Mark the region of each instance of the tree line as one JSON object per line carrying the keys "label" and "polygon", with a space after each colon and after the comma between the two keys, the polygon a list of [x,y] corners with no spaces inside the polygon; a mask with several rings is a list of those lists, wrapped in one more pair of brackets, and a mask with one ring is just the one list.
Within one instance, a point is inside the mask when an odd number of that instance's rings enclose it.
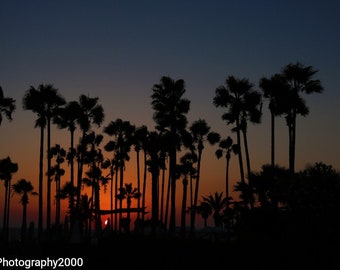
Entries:
{"label": "tree line", "polygon": [[[36,87],[32,86],[25,92],[22,101],[22,108],[37,115],[34,127],[40,129],[38,192],[34,191],[32,184],[24,178],[11,186],[12,175],[18,170],[18,165],[8,157],[0,160],[0,178],[5,184],[3,231],[8,235],[10,197],[11,191],[20,195],[23,208],[22,238],[26,235],[26,210],[29,194],[38,195],[38,240],[43,238],[45,220],[47,233],[51,232],[53,226],[55,235],[61,234],[60,199],[67,199],[70,237],[80,234],[81,239],[91,237],[92,229],[99,238],[102,232],[100,201],[100,187],[110,188],[110,216],[108,229],[118,232],[130,232],[131,213],[136,213],[135,225],[142,233],[146,224],[150,224],[153,232],[160,230],[174,236],[176,232],[176,195],[178,179],[182,180],[182,198],[180,227],[182,234],[186,233],[186,213],[190,215],[190,232],[194,233],[198,213],[206,220],[212,214],[216,227],[223,226],[230,230],[249,218],[249,211],[293,209],[307,206],[298,201],[304,197],[303,190],[312,191],[314,186],[308,190],[310,183],[304,179],[324,177],[338,185],[339,173],[330,165],[318,163],[302,172],[295,172],[295,152],[297,115],[306,116],[310,112],[302,94],[320,93],[324,90],[320,80],[314,78],[317,72],[314,68],[297,62],[285,65],[280,72],[260,79],[256,86],[246,78],[239,78],[231,75],[227,77],[224,84],[216,88],[212,105],[226,109],[221,118],[230,128],[230,135],[224,137],[213,131],[205,119],[198,119],[189,125],[187,115],[190,110],[190,100],[185,97],[185,81],[181,79],[176,80],[168,76],[161,77],[160,81],[152,86],[151,101],[155,130],[150,130],[146,125],[136,126],[129,121],[118,118],[103,127],[105,112],[98,98],[81,94],[78,100],[67,101],[52,84],[41,84]],[[271,116],[271,160],[269,164],[264,164],[260,172],[252,172],[249,152],[247,127],[249,123],[260,124],[263,113],[263,100],[268,99],[268,110]],[[216,157],[226,159],[225,191],[199,197],[199,191],[202,155],[206,144],[217,146]],[[289,168],[284,168],[275,163],[275,117],[284,117],[289,131]],[[240,193],[240,200],[236,201],[229,194],[229,162],[232,155],[238,156],[240,178],[233,190]],[[4,95],[0,88],[0,125],[4,115],[11,122],[17,101]],[[132,151],[136,153],[137,171],[137,187],[133,187],[123,176]],[[62,146],[51,142],[51,125],[68,131],[70,143],[67,150]],[[145,214],[146,204],[145,200],[147,172],[151,174],[151,219],[146,221]],[[56,200],[55,223],[52,225],[51,208],[51,187],[53,179],[56,186]],[[61,186],[61,179],[65,173],[63,167],[65,161],[71,166],[69,180]],[[82,193],[83,184],[91,188],[91,196]],[[77,144],[74,132],[78,129],[81,134]],[[104,135],[109,136],[110,140],[102,146]],[[138,203],[136,208],[130,207],[133,199]],[[326,187],[330,194],[339,190]],[[103,128],[101,133],[95,132],[95,128]],[[123,207],[123,199],[127,200],[127,208]],[[235,142],[232,138],[233,133],[237,134]],[[42,192],[46,184],[46,195]],[[46,159],[47,168],[43,167]]]}

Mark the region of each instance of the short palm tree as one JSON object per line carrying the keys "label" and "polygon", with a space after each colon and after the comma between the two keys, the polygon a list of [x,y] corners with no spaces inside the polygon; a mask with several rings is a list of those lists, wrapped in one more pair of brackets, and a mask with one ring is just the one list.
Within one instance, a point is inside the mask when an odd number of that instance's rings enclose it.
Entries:
{"label": "short palm tree", "polygon": [[215,192],[214,194],[210,194],[207,196],[202,196],[202,201],[209,204],[210,205],[213,212],[213,215],[215,227],[219,227],[222,226],[222,211],[224,210],[227,203],[228,198],[223,196],[223,192]]}
{"label": "short palm tree", "polygon": [[30,181],[27,181],[26,179],[22,179],[13,184],[12,187],[13,193],[21,196],[20,203],[22,204],[23,208],[22,222],[21,231],[21,239],[23,242],[26,238],[27,222],[27,206],[29,202],[29,195],[39,195],[34,191],[34,188]]}
{"label": "short palm tree", "polygon": [[195,223],[196,209],[198,200],[199,188],[200,179],[201,165],[202,155],[204,147],[204,143],[207,142],[211,145],[214,145],[219,142],[221,135],[216,132],[210,130],[211,128],[204,119],[199,119],[194,121],[189,128],[192,136],[193,141],[193,146],[195,146],[195,150],[197,157],[197,170],[195,188],[190,221],[190,225],[192,232],[195,227]]}
{"label": "short palm tree", "polygon": [[51,176],[54,176],[54,178],[56,186],[56,194],[55,198],[56,202],[55,221],[55,225],[57,230],[59,229],[60,221],[60,216],[61,212],[60,203],[61,195],[60,197],[61,191],[61,178],[65,173],[65,169],[61,168],[61,164],[65,161],[66,151],[58,144],[57,144],[51,148],[50,152],[50,156],[51,160],[54,156],[56,164],[55,165],[51,167]]}
{"label": "short palm tree", "polygon": [[12,162],[10,157],[6,157],[8,158],[1,159],[0,162],[0,180],[4,180],[5,190],[5,196],[3,225],[3,229],[5,236],[5,241],[9,240],[8,239],[9,219],[10,206],[10,202],[11,184],[12,174],[17,172],[18,170],[18,164]]}
{"label": "short palm tree", "polygon": [[197,207],[197,213],[200,214],[204,221],[204,227],[207,228],[207,221],[209,217],[212,213],[212,209],[211,205],[207,202],[203,201],[201,201],[199,205]]}
{"label": "short palm tree", "polygon": [[[132,183],[125,183],[124,187],[119,188],[119,194],[117,194],[118,198],[122,200],[123,199],[127,199],[127,220],[129,224],[130,222],[130,211],[132,202],[132,198],[133,199],[139,200],[138,199],[141,195],[137,188],[133,188],[132,185]],[[127,227],[128,233],[130,229],[130,228],[128,225]]]}
{"label": "short palm tree", "polygon": [[181,232],[184,236],[185,234],[186,228],[186,224],[187,202],[187,194],[189,179],[191,180],[197,176],[197,169],[194,168],[193,164],[197,162],[197,156],[189,152],[185,154],[180,158],[180,164],[177,165],[177,170],[178,178],[182,177],[182,183],[183,187],[182,198],[181,219]]}
{"label": "short palm tree", "polygon": [[[231,137],[229,135],[227,138],[220,141],[219,144],[219,149],[217,149],[215,153],[217,158],[219,159],[220,158],[224,155],[222,154],[225,153],[226,161],[226,176],[225,180],[226,188],[226,197],[229,198],[229,167],[231,155],[231,153],[238,154],[239,150],[239,148],[237,144],[233,144],[233,141]],[[229,208],[229,200],[227,200],[227,208]]]}

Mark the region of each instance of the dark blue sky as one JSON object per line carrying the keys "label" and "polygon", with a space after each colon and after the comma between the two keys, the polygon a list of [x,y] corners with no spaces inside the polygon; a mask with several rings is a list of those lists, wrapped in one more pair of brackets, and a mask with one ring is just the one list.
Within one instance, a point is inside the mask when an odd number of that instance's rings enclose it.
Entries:
{"label": "dark blue sky", "polygon": [[[146,124],[152,129],[154,125],[150,102],[151,88],[164,75],[186,80],[186,97],[191,100],[191,109],[188,117],[190,122],[199,118],[205,118],[212,128],[225,136],[234,135],[221,119],[222,110],[215,108],[212,103],[216,88],[223,83],[228,75],[247,78],[256,86],[262,76],[269,76],[279,71],[286,64],[299,61],[320,71],[315,75],[324,85],[325,93],[305,97],[311,113],[305,118],[298,118],[297,151],[297,169],[303,168],[308,162],[313,163],[321,160],[340,169],[339,117],[340,33],[340,1],[333,0],[319,1],[219,1],[215,0],[205,1],[142,1],[36,0],[32,1],[0,0],[0,82],[5,94],[18,100],[13,123],[3,122],[0,131],[0,156],[10,155],[21,164],[20,174],[27,175],[28,156],[34,154],[34,160],[38,159],[38,131],[33,128],[35,116],[30,112],[21,111],[21,99],[30,85],[36,86],[42,83],[52,83],[67,100],[77,99],[81,93],[99,97],[106,113],[105,125],[118,117],[137,125]],[[255,171],[270,160],[269,127],[269,113],[265,110],[262,124],[249,128],[250,149]],[[279,119],[278,124],[277,154],[280,165],[288,166],[288,132],[283,119]],[[215,173],[214,178],[223,177],[224,167],[222,161],[218,161],[221,166],[220,172]],[[215,160],[213,148],[206,159]],[[230,173],[238,173],[236,160]],[[62,141],[61,135],[52,139]],[[221,187],[218,183],[211,191]],[[29,177],[36,178],[35,172]]]}

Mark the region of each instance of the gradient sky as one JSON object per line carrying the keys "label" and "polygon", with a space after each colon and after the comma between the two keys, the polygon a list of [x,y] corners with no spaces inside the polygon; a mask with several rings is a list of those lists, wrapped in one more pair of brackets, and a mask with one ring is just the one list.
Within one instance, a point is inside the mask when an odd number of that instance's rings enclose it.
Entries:
{"label": "gradient sky", "polygon": [[[22,98],[28,87],[51,82],[68,101],[77,100],[80,94],[87,94],[92,97],[98,96],[105,111],[105,125],[118,118],[129,121],[137,126],[144,124],[153,129],[151,101],[152,87],[163,75],[185,80],[186,88],[185,97],[191,100],[191,108],[188,116],[189,124],[200,118],[205,119],[214,131],[219,132],[223,136],[235,136],[221,119],[222,109],[214,107],[212,103],[216,88],[224,83],[227,76],[232,75],[241,78],[247,78],[257,87],[260,78],[279,72],[284,65],[298,61],[306,65],[310,65],[319,71],[315,78],[320,79],[325,89],[324,93],[304,96],[311,113],[306,118],[297,118],[296,170],[303,169],[306,165],[322,161],[340,170],[339,115],[340,33],[340,2],[336,0],[316,1],[221,1],[178,1],[140,1],[38,0],[32,1],[0,0],[0,83],[6,96],[15,98],[17,107],[11,123],[5,119],[0,127],[0,159],[8,156],[19,165],[19,172],[13,176],[13,183],[22,178],[32,181],[37,191],[39,140],[39,130],[34,128],[35,115],[31,112],[22,110]],[[262,124],[249,127],[249,142],[252,171],[258,171],[263,164],[270,162],[270,136],[269,113],[265,102]],[[217,148],[207,146],[204,153],[201,181],[201,195],[224,190],[225,160],[217,160],[214,153]],[[276,158],[279,165],[288,167],[288,130],[283,119],[277,119],[277,133]],[[59,143],[68,148],[68,132],[56,131],[52,136],[52,144]],[[232,158],[230,172],[231,186],[239,179],[237,158]],[[136,174],[133,159],[127,168],[127,181],[135,182]],[[3,192],[3,185],[0,185],[0,219],[2,219]],[[12,200],[12,208],[22,211],[15,196]],[[36,209],[37,199],[32,198],[29,211]],[[22,216],[18,215],[11,218],[13,222],[20,221]],[[177,183],[179,195],[182,182]]]}

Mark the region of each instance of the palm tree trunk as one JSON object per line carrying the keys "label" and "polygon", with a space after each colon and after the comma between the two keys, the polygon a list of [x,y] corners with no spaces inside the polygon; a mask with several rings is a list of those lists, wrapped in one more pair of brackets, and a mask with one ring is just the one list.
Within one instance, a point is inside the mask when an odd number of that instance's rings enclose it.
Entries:
{"label": "palm tree trunk", "polygon": [[110,176],[111,180],[110,191],[110,211],[111,209],[110,218],[110,229],[113,230],[113,211],[112,213],[113,209],[113,194],[114,190],[113,185],[114,177],[113,179],[114,174],[113,172],[113,168],[110,168]]}
{"label": "palm tree trunk", "polygon": [[39,240],[40,240],[42,236],[43,226],[43,162],[44,142],[44,128],[45,127],[41,126],[40,133],[40,147],[39,166],[39,192],[38,197],[39,195],[38,202],[38,236]]}
{"label": "palm tree trunk", "polygon": [[271,112],[271,165],[274,170],[275,164],[275,116],[273,112]]}
{"label": "palm tree trunk", "polygon": [[229,168],[230,158],[227,157],[226,170],[226,196],[227,200],[226,205],[227,211],[229,208],[229,198],[228,200],[229,196]]}
{"label": "palm tree trunk", "polygon": [[[147,153],[148,152],[144,151],[144,163],[143,176],[143,180],[142,197],[142,206],[143,210],[142,215],[142,224],[144,224],[145,214],[144,212],[145,206],[146,188],[146,184],[147,168],[147,162],[146,164],[147,157]],[[142,226],[142,233],[144,230],[144,226]]]}
{"label": "palm tree trunk", "polygon": [[199,149],[198,155],[197,166],[197,175],[195,188],[194,199],[193,205],[191,213],[191,231],[193,232],[195,229],[195,223],[196,211],[198,199],[199,184],[200,176],[200,171],[202,155],[202,149]]}
{"label": "palm tree trunk", "polygon": [[23,214],[22,218],[21,235],[21,240],[24,241],[25,241],[26,237],[27,223],[27,203],[23,203]]}
{"label": "palm tree trunk", "polygon": [[159,210],[158,203],[158,187],[159,175],[159,171],[154,170],[152,173],[152,182],[151,187],[152,191],[152,218],[151,216],[152,222],[152,228],[154,232],[155,230],[155,226],[158,220],[158,208]]}
{"label": "palm tree trunk", "polygon": [[[170,200],[171,181],[171,178],[170,171],[169,169],[168,182],[167,191],[167,195],[165,209],[164,225],[165,230],[166,230],[168,223],[168,216]],[[169,166],[170,168],[170,165]]]}
{"label": "palm tree trunk", "polygon": [[[139,151],[136,152],[137,172],[137,189],[139,193],[140,191],[140,166]],[[140,208],[140,196],[137,201],[137,207]],[[137,212],[137,218],[139,221],[140,216],[140,212]]]}
{"label": "palm tree trunk", "polygon": [[8,182],[8,187],[7,204],[6,221],[6,241],[8,240],[9,232],[9,225],[10,209],[10,202],[11,186],[11,179],[9,179]]}
{"label": "palm tree trunk", "polygon": [[185,237],[186,229],[186,213],[187,195],[187,189],[188,181],[186,175],[182,182],[183,186],[182,204],[181,215],[181,231],[182,237]]}
{"label": "palm tree trunk", "polygon": [[49,117],[47,120],[47,165],[47,201],[46,220],[47,230],[49,230],[51,225],[51,160],[50,156],[51,140],[51,122]]}
{"label": "palm tree trunk", "polygon": [[[56,207],[55,218],[55,222],[56,230],[58,231],[60,223],[60,176],[56,176]],[[59,172],[59,167],[58,170]],[[58,171],[57,173],[59,173]]]}
{"label": "palm tree trunk", "polygon": [[161,189],[160,207],[160,219],[163,223],[163,219],[164,217],[163,218],[164,202],[164,196],[165,180],[165,170],[163,167],[162,172]]}
{"label": "palm tree trunk", "polygon": [[[117,199],[118,191],[118,167],[116,164],[116,168],[115,171],[116,169],[115,184],[115,210],[119,209],[118,208],[118,197]],[[116,233],[118,229],[118,214],[116,210],[115,212],[115,229]]]}
{"label": "palm tree trunk", "polygon": [[[122,159],[120,162],[120,188],[123,188],[124,172],[123,173],[124,169],[124,165]],[[119,232],[121,232],[122,228],[122,211],[120,211],[119,214]],[[123,203],[123,199],[121,196],[119,199],[119,209],[122,210],[123,206],[122,201]]]}
{"label": "palm tree trunk", "polygon": [[242,131],[243,135],[244,146],[245,150],[246,160],[247,174],[249,178],[250,172],[251,174],[250,163],[250,159],[248,146],[247,139],[247,133],[246,131]]}
{"label": "palm tree trunk", "polygon": [[[70,148],[71,153],[70,166],[70,180],[72,188],[74,187],[74,131],[72,130],[71,129],[70,134],[71,139]],[[70,196],[70,209],[71,213],[73,213],[74,201],[74,197],[72,196],[74,195]],[[71,220],[72,221],[73,217]]]}
{"label": "palm tree trunk", "polygon": [[170,235],[175,235],[176,227],[176,149],[172,149],[172,152],[170,156],[170,168],[171,182],[171,186],[170,211],[169,230]]}
{"label": "palm tree trunk", "polygon": [[238,156],[239,162],[240,174],[241,182],[244,183],[245,183],[244,173],[243,164],[242,154],[240,132],[240,126],[239,121],[237,118],[236,125],[237,140],[238,148]]}
{"label": "palm tree trunk", "polygon": [[291,157],[291,172],[294,173],[295,171],[295,155],[296,139],[296,111],[294,110],[293,124],[292,129],[292,147],[291,152],[292,150]]}
{"label": "palm tree trunk", "polygon": [[5,235],[5,242],[9,241],[8,240],[8,230],[6,226],[7,226],[7,220],[8,204],[9,190],[8,186],[9,186],[8,180],[5,180],[5,193],[4,210],[3,226],[3,230]]}
{"label": "palm tree trunk", "polygon": [[288,123],[289,141],[289,170],[292,175],[294,172],[294,145],[295,141],[294,134],[294,118],[292,117]]}

